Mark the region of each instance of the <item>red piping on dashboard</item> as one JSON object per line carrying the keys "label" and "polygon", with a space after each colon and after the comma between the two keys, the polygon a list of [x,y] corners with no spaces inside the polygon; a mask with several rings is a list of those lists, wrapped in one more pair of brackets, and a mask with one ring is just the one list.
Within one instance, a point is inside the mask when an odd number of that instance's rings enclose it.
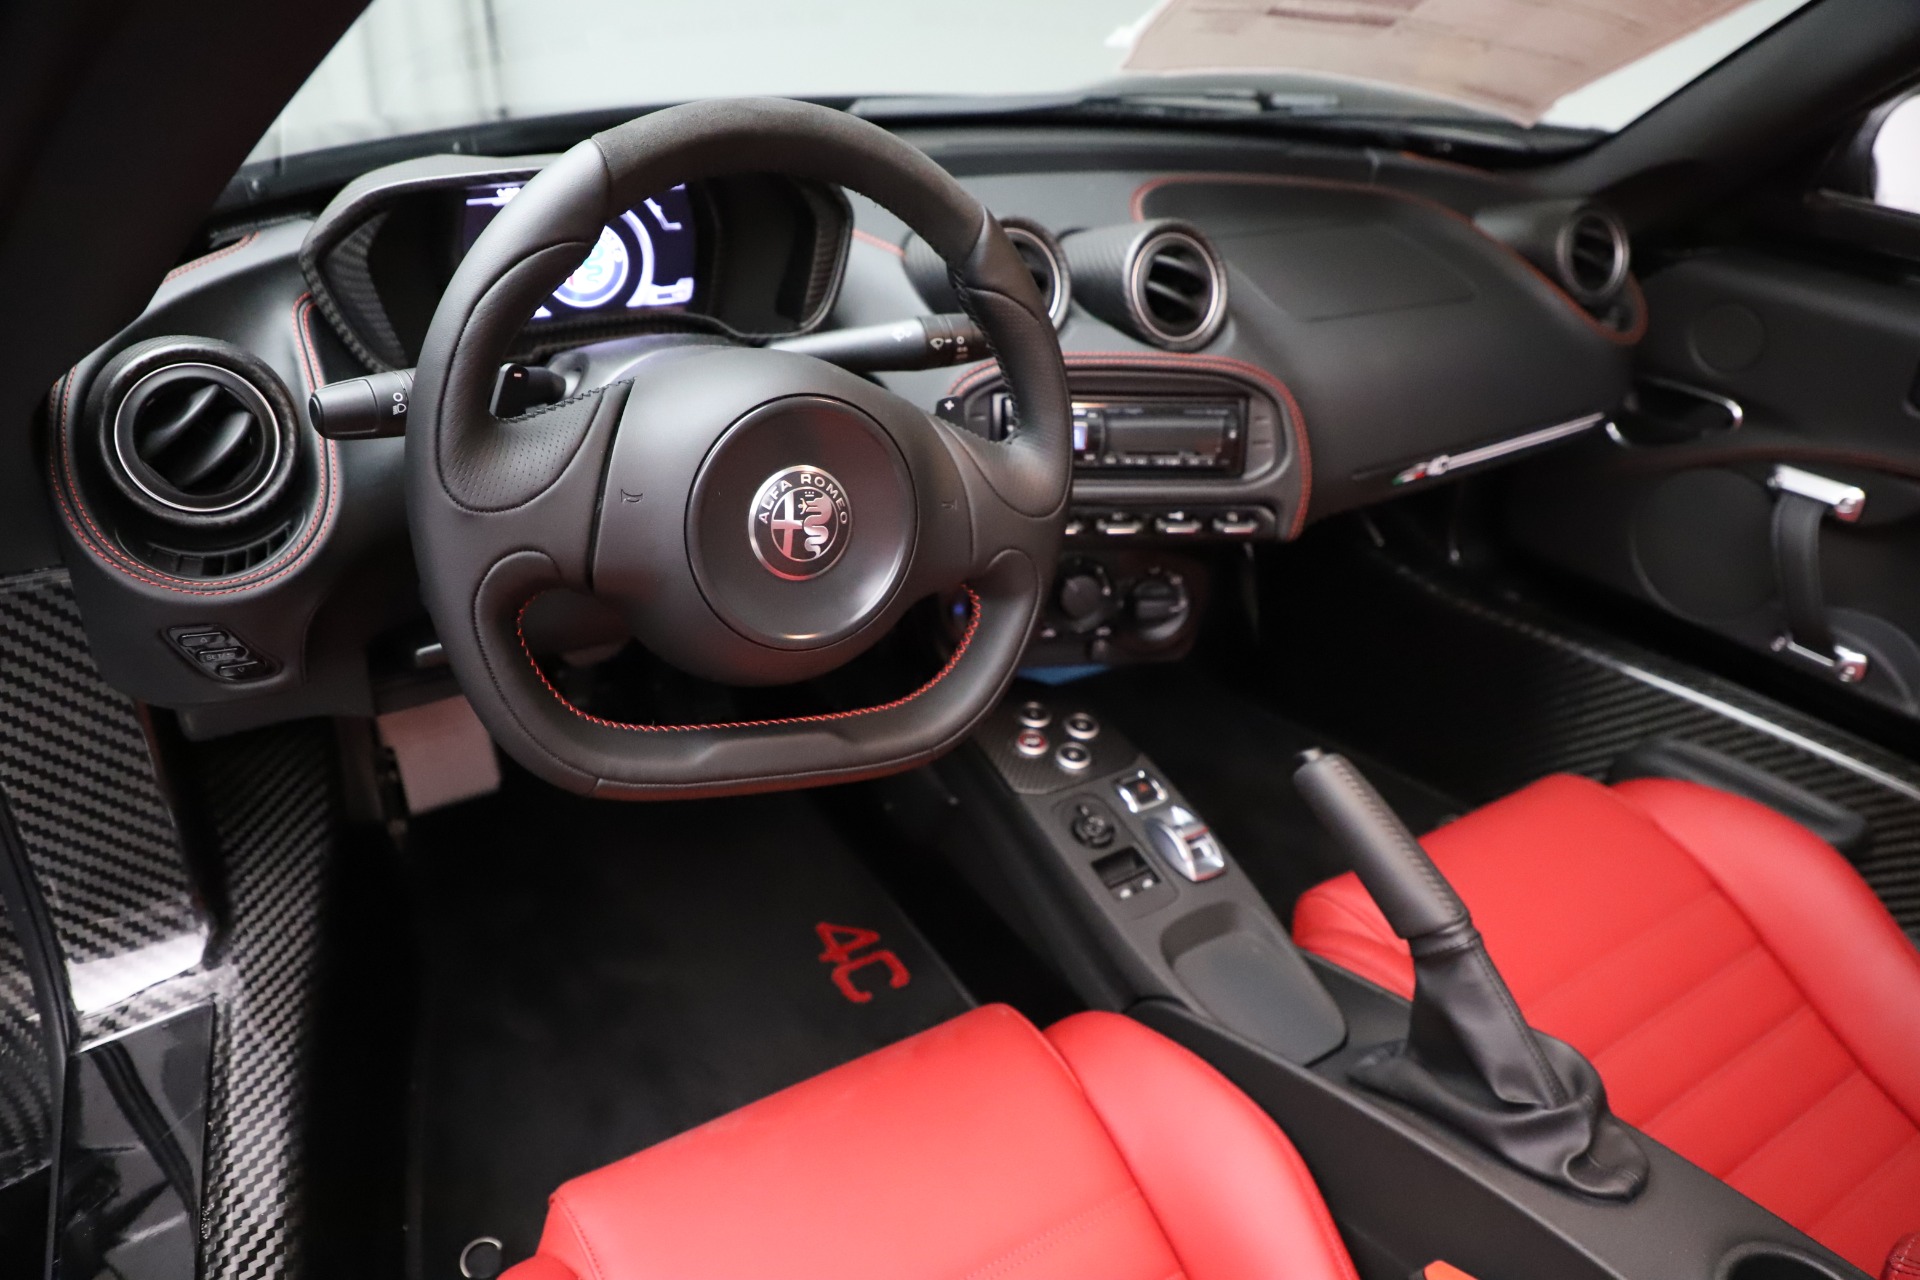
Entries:
{"label": "red piping on dashboard", "polygon": [[[238,581],[219,587],[202,587],[197,580],[168,575],[124,554],[94,521],[83,504],[74,465],[69,428],[76,368],[55,385],[58,406],[55,430],[58,458],[52,485],[61,514],[77,541],[107,568],[152,587],[182,595],[211,598],[244,593],[282,579],[305,563],[322,544],[337,512],[339,495],[337,443],[326,440],[320,454],[322,498],[303,530],[279,554]],[[292,314],[303,377],[311,390],[322,384],[310,329],[313,306],[310,294],[303,294],[295,301]],[[169,279],[243,247],[252,237],[244,237],[232,245],[176,268]]]}

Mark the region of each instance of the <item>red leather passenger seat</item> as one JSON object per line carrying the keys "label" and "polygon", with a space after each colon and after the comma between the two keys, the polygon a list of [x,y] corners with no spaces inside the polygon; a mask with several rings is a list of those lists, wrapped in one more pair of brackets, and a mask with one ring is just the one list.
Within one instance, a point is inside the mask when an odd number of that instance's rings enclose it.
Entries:
{"label": "red leather passenger seat", "polygon": [[1069,1018],[1042,1034],[1011,1009],[991,1005],[808,1081],[560,1187],[536,1256],[506,1272],[506,1280],[891,1280],[922,1275],[1004,1280],[1231,1280],[1355,1280],[1352,1265],[1299,1155],[1266,1114],[1197,1057],[1130,1019],[1096,1012]]}
{"label": "red leather passenger seat", "polygon": [[[1854,870],[1830,847],[1788,819],[1754,802],[1684,781],[1636,780],[1610,787],[1556,775],[1436,831],[1421,841],[1463,898],[1531,1024],[1581,1049],[1597,1066],[1617,1114],[1875,1275],[1896,1240],[1920,1226],[1920,954]],[[1299,945],[1403,995],[1412,993],[1409,955],[1351,873],[1320,885],[1302,898],[1293,923]]]}

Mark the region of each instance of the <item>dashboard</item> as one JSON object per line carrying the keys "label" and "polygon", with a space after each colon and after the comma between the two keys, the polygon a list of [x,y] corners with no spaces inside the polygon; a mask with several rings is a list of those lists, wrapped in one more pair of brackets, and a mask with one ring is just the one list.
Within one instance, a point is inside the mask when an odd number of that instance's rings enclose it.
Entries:
{"label": "dashboard", "polygon": [[[1326,516],[1482,472],[1602,427],[1628,388],[1628,357],[1645,324],[1618,220],[1596,205],[1536,199],[1500,176],[1391,153],[1200,137],[1170,148],[1165,135],[975,130],[910,135],[1000,216],[1047,299],[1059,330],[1075,412],[1075,481],[1058,592],[1031,649],[1034,662],[1122,661],[1163,656],[1188,642],[1220,547],[1283,543]],[[304,406],[318,387],[411,367],[452,270],[550,156],[431,155],[377,167],[277,217],[211,223],[207,252],[172,272],[142,316],[63,378],[52,395],[45,454],[70,568],[107,679],[141,699],[179,710],[188,733],[205,736],[308,714],[365,715],[446,692],[409,561],[399,439],[329,440],[317,434]],[[511,356],[569,391],[597,362],[654,341],[810,343],[958,310],[939,260],[887,211],[837,188],[767,175],[671,186],[610,221],[582,265],[528,316]],[[961,346],[962,361],[868,375],[960,427],[997,439],[1020,426],[994,363]],[[553,647],[581,649],[610,638],[590,610],[551,620]]]}

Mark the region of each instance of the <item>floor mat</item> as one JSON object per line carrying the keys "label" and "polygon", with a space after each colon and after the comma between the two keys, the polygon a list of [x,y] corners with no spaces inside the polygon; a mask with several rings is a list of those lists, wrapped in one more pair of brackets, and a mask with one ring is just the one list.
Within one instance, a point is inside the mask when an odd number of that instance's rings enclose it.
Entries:
{"label": "floor mat", "polygon": [[512,1262],[535,1248],[549,1193],[563,1181],[963,1011],[970,999],[808,799],[798,794],[659,806],[595,802],[565,796],[515,771],[500,795],[419,821],[410,840],[423,902],[424,1001],[415,1095],[414,1274],[422,1280],[457,1278],[460,1250],[476,1237],[495,1236]]}
{"label": "floor mat", "polygon": [[1312,746],[1347,753],[1412,830],[1423,833],[1465,809],[1458,801],[1321,733],[1265,709],[1243,690],[1229,689],[1195,664],[1123,668],[1072,687],[1151,758],[1220,835],[1282,921],[1289,921],[1294,903],[1306,889],[1349,868],[1348,859],[1306,807],[1290,783],[1298,753]]}

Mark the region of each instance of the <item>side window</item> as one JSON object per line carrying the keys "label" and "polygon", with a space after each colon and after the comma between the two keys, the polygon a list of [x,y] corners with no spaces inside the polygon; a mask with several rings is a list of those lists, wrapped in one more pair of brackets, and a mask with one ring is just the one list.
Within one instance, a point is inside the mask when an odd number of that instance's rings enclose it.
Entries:
{"label": "side window", "polygon": [[1882,207],[1920,215],[1920,93],[1898,101],[1883,115],[1871,144],[1873,174],[1872,201]]}

